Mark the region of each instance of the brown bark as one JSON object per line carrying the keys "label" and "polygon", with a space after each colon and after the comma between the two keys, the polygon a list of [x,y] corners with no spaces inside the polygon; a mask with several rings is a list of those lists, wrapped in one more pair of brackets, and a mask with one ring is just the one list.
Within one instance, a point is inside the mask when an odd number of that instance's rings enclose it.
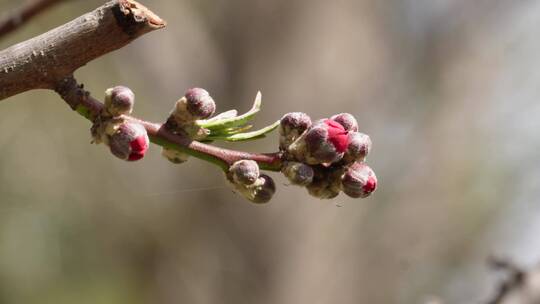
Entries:
{"label": "brown bark", "polygon": [[165,26],[165,21],[140,4],[132,0],[115,0],[107,3],[93,11],[41,35],[8,48],[0,52],[0,100],[33,89],[54,89],[55,85],[62,79],[90,61],[126,45],[141,35]]}

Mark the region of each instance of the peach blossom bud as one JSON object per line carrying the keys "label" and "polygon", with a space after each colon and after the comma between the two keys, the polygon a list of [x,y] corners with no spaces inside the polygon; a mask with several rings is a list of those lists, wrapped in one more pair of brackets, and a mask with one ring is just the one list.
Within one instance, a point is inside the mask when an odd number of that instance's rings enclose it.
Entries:
{"label": "peach blossom bud", "polygon": [[368,197],[371,193],[375,191],[377,187],[377,178],[374,172],[370,167],[363,163],[359,163],[357,162],[352,165],[343,175],[341,179],[342,190],[349,196],[355,198],[363,198]]}
{"label": "peach blossom bud", "polygon": [[149,139],[145,129],[141,124],[130,122],[125,122],[116,128],[116,132],[109,137],[109,146],[112,153],[119,158],[128,161],[135,161],[143,158],[149,146]]}
{"label": "peach blossom bud", "polygon": [[233,180],[235,184],[249,185],[253,184],[259,177],[259,167],[256,161],[250,160],[239,160],[232,165],[229,169],[229,173],[231,174]]}
{"label": "peach blossom bud", "polygon": [[301,186],[305,186],[311,183],[313,179],[314,175],[314,171],[312,167],[306,164],[298,162],[288,162],[282,169],[283,174],[285,175],[292,184]]}
{"label": "peach blossom bud", "polygon": [[349,132],[349,144],[346,152],[343,158],[346,163],[351,163],[357,161],[364,161],[366,157],[369,153],[371,149],[372,145],[371,139],[368,135],[358,132]]}
{"label": "peach blossom bud", "polygon": [[357,121],[353,115],[348,113],[341,113],[333,116],[330,119],[339,123],[343,126],[346,131],[357,132],[358,130],[358,125]]}
{"label": "peach blossom bud", "polygon": [[134,93],[128,87],[122,86],[115,86],[115,87],[107,89],[105,93],[105,110],[112,116],[119,116],[125,114],[130,114],[132,111],[135,99]]}

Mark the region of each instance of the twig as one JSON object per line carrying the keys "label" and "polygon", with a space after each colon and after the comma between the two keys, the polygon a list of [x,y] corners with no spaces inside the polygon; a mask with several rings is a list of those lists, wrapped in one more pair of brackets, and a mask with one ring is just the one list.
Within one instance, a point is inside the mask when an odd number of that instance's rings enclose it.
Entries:
{"label": "twig", "polygon": [[[242,159],[254,160],[258,163],[261,169],[273,171],[279,171],[281,167],[281,157],[280,153],[270,153],[266,154],[252,153],[226,149],[202,143],[171,132],[160,124],[149,122],[133,117],[127,116],[128,119],[138,122],[144,126],[152,142],[161,146],[175,149],[193,156],[215,164],[222,168],[225,171],[235,162]],[[58,82],[55,91],[76,111],[83,116],[92,121],[101,113],[103,107],[102,103],[90,96],[89,92],[85,91],[82,85],[79,85],[73,77],[70,76]]]}
{"label": "twig", "polygon": [[19,8],[15,11],[11,12],[0,21],[0,38],[13,31],[20,27],[30,19],[38,14],[42,13],[48,9],[65,0],[37,0],[27,3]]}
{"label": "twig", "polygon": [[509,260],[495,257],[491,257],[488,261],[490,267],[496,270],[504,270],[507,274],[507,278],[500,283],[494,295],[486,304],[501,304],[504,300],[511,292],[515,291],[523,286],[526,278],[527,273],[519,267]]}
{"label": "twig", "polygon": [[[141,4],[131,0],[118,0],[109,2],[95,10],[53,30],[0,52],[0,100],[31,89],[53,89],[77,112],[93,122],[103,108],[102,103],[93,98],[72,76],[74,71],[95,58],[122,47],[142,35],[165,26],[165,22]],[[237,160],[248,159],[257,161],[263,170],[279,170],[281,163],[280,154],[259,154],[230,150],[205,144],[171,132],[159,124],[145,121],[134,117],[128,117],[144,126],[152,142],[162,146],[175,149],[216,164],[225,170]]]}

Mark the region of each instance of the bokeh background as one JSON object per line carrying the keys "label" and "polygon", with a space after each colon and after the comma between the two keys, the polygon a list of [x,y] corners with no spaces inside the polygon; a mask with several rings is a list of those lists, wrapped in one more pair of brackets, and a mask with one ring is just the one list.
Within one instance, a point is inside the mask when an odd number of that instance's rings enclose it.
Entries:
{"label": "bokeh background", "polygon": [[[282,175],[272,174],[279,186],[272,203],[261,206],[250,204],[230,191],[216,166],[194,159],[176,167],[162,158],[158,146],[153,146],[143,162],[129,163],[116,160],[104,146],[90,145],[89,123],[71,111],[55,94],[47,91],[28,92],[0,102],[0,303],[425,303],[437,297],[447,303],[479,303],[494,292],[495,274],[485,266],[488,255],[508,256],[522,265],[532,265],[540,261],[539,155],[540,101],[540,1],[403,0],[399,1],[357,0],[142,0],[144,4],[169,22],[167,28],[144,36],[127,47],[91,62],[75,75],[98,98],[106,88],[124,83],[137,94],[136,115],[152,121],[163,121],[172,106],[188,87],[205,87],[218,103],[218,110],[248,110],[257,90],[263,91],[263,109],[255,124],[262,127],[289,111],[306,111],[315,119],[346,111],[357,116],[361,130],[371,136],[375,146],[368,160],[379,176],[379,190],[367,200],[353,200],[342,195],[328,202],[309,197],[304,189],[288,186]],[[15,33],[0,40],[2,49],[66,22],[105,3],[97,0],[71,0],[51,9]],[[268,152],[276,150],[278,136],[274,134],[259,142],[233,145],[239,149]],[[22,1],[0,0],[1,15],[19,6]]]}

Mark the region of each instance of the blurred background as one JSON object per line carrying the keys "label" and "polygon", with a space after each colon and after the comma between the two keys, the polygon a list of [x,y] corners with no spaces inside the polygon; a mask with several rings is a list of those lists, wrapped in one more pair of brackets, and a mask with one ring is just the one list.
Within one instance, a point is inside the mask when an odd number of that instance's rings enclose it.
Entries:
{"label": "blurred background", "polygon": [[[140,1],[169,22],[167,28],[139,38],[129,46],[91,62],[75,75],[99,99],[107,87],[127,84],[136,94],[135,115],[157,122],[164,120],[176,100],[191,86],[205,87],[218,103],[218,111],[248,109],[258,89],[263,92],[263,109],[255,124],[262,127],[291,111],[306,111],[315,119],[346,111],[357,116],[361,131],[370,135],[375,146],[368,161],[379,177],[379,190],[366,200],[353,200],[342,195],[328,202],[311,198],[303,188],[287,186],[284,177],[273,173],[279,190],[269,205],[252,205],[229,189],[219,169],[195,158],[182,165],[173,165],[162,158],[158,146],[152,146],[144,161],[129,163],[117,160],[104,146],[90,145],[89,123],[71,111],[52,91],[31,91],[0,102],[0,303],[425,303],[436,297],[447,303],[479,303],[494,293],[495,274],[485,266],[488,255],[505,255],[525,266],[540,262],[539,150],[540,106],[540,1],[436,0],[429,1],[323,0],[144,0]],[[2,49],[56,27],[105,3],[97,0],[70,0],[52,8],[0,42]],[[277,150],[277,136],[273,134],[259,142],[233,145],[238,149],[265,152]],[[21,5],[22,1],[0,0],[2,16]]]}

